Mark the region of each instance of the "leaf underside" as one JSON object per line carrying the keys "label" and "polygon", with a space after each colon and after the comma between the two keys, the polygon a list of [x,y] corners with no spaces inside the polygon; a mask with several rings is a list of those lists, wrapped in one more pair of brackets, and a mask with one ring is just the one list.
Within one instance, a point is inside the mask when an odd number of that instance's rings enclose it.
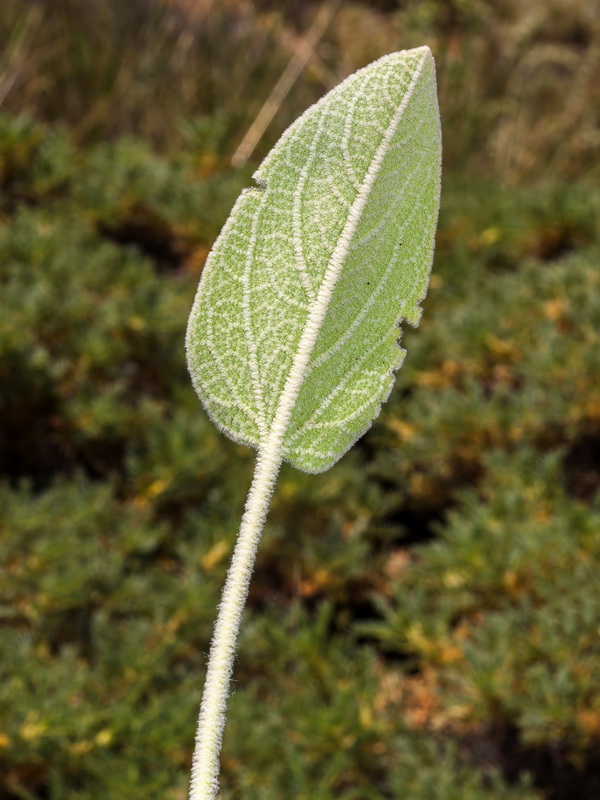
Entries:
{"label": "leaf underside", "polygon": [[[330,467],[367,430],[388,396],[405,353],[399,345],[401,319],[417,325],[429,279],[440,194],[441,137],[433,57],[427,47],[388,55],[351,76],[303,114],[282,137],[254,175],[258,187],[243,190],[207,261],[188,325],[187,348],[189,369],[197,392],[212,420],[232,439],[261,449],[269,439],[274,420],[282,415],[282,394],[299,357],[303,364],[292,408],[287,410],[282,457],[301,470],[317,473]],[[306,352],[308,317],[318,320],[318,331]]]}

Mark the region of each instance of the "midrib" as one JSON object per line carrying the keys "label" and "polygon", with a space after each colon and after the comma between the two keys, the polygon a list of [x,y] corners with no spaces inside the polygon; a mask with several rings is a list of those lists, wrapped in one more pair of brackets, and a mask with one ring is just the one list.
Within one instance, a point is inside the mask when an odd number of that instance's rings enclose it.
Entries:
{"label": "midrib", "polygon": [[413,94],[414,88],[421,74],[428,50],[424,48],[423,56],[415,71],[405,95],[393,116],[371,161],[356,197],[348,213],[347,221],[338,239],[323,277],[315,302],[309,312],[290,371],[286,380],[267,438],[259,444],[258,451],[259,458],[271,463],[282,461],[283,442],[302,383],[306,375],[306,370],[340,273],[344,265],[349,249],[390,142],[399,124],[405,110]]}

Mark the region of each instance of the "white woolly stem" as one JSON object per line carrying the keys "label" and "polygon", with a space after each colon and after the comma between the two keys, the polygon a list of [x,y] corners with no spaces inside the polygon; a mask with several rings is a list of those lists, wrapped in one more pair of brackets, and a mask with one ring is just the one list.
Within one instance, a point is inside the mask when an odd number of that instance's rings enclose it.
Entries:
{"label": "white woolly stem", "polygon": [[252,483],[247,498],[245,510],[223,592],[210,650],[206,679],[200,710],[193,761],[189,799],[194,800],[214,800],[218,790],[219,761],[226,713],[226,708],[238,636],[258,546],[274,487],[281,464],[280,449],[271,447],[259,453]]}
{"label": "white woolly stem", "polygon": [[[414,90],[426,61],[431,55],[427,47],[419,48],[422,57],[403,99],[393,116],[375,153],[349,212],[348,217],[331,256],[316,297],[311,298],[310,310],[267,437],[262,443],[258,455],[254,478],[249,492],[238,538],[222,596],[210,651],[206,680],[200,711],[193,762],[189,800],[214,800],[218,790],[218,770],[227,703],[237,640],[257,549],[275,483],[283,458],[285,434],[303,381],[306,376],[311,356],[337,281],[347,257],[359,222],[391,141]],[[293,213],[300,214],[296,207]]]}

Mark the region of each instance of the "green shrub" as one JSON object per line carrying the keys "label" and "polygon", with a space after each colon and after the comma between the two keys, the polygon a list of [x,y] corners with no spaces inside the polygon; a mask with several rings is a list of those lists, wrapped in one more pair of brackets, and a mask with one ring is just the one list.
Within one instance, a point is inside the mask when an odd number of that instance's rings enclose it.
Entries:
{"label": "green shrub", "polygon": [[[406,335],[409,355],[384,417],[349,455],[320,478],[283,470],[251,589],[223,757],[223,798],[357,798],[587,800],[595,794],[600,711],[597,579],[599,560],[600,413],[598,335],[600,328],[598,189],[593,183],[541,184],[520,192],[456,177],[445,183],[435,280],[420,332]],[[219,436],[202,412],[185,373],[183,331],[204,256],[247,175],[218,171],[200,180],[193,155],[162,159],[134,140],[80,149],[64,131],[5,116],[0,121],[0,286],[4,303],[0,321],[0,797],[74,799],[184,798],[210,628],[251,472],[251,453]],[[147,237],[157,226],[162,249]]]}

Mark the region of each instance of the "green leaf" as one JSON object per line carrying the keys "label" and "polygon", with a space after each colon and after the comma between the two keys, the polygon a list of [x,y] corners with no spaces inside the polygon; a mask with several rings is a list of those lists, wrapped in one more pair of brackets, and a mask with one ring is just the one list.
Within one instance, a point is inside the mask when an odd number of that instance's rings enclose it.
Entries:
{"label": "green leaf", "polygon": [[317,473],[330,467],[369,428],[391,390],[405,353],[399,346],[399,322],[403,319],[418,325],[431,265],[440,191],[441,138],[433,56],[428,47],[423,47],[386,56],[351,76],[303,114],[281,138],[254,175],[258,187],[243,190],[206,263],[188,325],[187,346],[189,368],[197,392],[212,420],[232,439],[281,456],[299,469]]}

